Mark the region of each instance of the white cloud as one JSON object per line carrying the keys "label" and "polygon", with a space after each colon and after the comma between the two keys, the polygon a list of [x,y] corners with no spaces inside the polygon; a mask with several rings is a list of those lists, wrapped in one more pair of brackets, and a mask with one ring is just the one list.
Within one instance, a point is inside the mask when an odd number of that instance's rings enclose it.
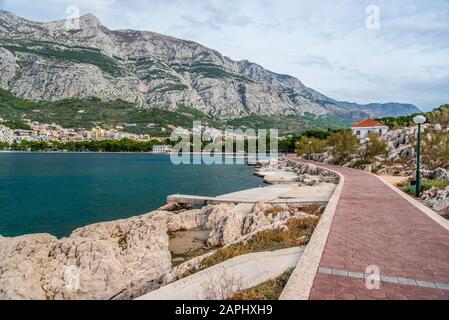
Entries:
{"label": "white cloud", "polygon": [[[29,19],[46,21],[64,18],[65,7],[69,4],[78,4],[82,13],[93,13],[108,27],[114,29],[138,29],[159,32],[199,42],[235,59],[247,59],[258,63],[271,70],[296,76],[307,85],[336,99],[347,100],[363,103],[394,101],[412,103],[427,109],[449,102],[449,2],[444,0],[406,0],[398,1],[376,0],[305,1],[291,0],[249,0],[241,1],[215,0],[151,0],[145,1],[99,0],[95,1],[81,0],[62,1],[50,0],[35,2],[23,0],[2,0],[0,4],[2,8]],[[380,7],[380,30],[372,31],[365,29],[366,7],[372,4]]]}

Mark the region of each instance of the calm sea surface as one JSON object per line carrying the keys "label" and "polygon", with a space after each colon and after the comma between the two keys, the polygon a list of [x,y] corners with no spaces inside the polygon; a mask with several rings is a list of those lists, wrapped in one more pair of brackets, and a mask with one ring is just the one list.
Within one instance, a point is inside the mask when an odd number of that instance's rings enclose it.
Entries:
{"label": "calm sea surface", "polygon": [[258,186],[263,184],[261,179],[253,175],[251,169],[244,165],[172,165],[168,155],[137,154],[51,153],[0,153],[0,236],[15,236],[24,234],[45,232],[60,237],[69,235],[75,228],[97,222],[125,218],[149,212],[165,204],[167,195],[177,193],[213,196]]}

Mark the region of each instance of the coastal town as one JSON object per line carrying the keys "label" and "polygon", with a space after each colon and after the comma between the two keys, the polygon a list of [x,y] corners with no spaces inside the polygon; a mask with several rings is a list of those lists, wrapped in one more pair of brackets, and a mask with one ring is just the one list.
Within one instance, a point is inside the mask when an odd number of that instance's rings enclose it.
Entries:
{"label": "coastal town", "polygon": [[64,128],[57,124],[52,123],[52,124],[41,123],[27,119],[23,119],[23,123],[29,128],[25,129],[12,129],[7,126],[2,118],[0,118],[0,141],[11,144],[15,142],[20,143],[21,141],[48,142],[58,141],[63,143],[67,142],[112,140],[128,139],[141,142],[146,142],[154,139],[162,141],[166,139],[162,137],[151,137],[147,134],[135,134],[124,131],[123,132],[124,126],[117,126],[105,129],[101,127],[97,126],[90,129],[84,129]]}
{"label": "coastal town", "polygon": [[[134,127],[137,125],[126,123],[120,125],[104,127],[98,125],[90,129],[78,128],[65,128],[60,125],[53,123],[42,123],[24,118],[17,121],[21,124],[0,118],[0,149],[9,150],[15,145],[19,145],[22,143],[44,143],[48,146],[57,145],[64,145],[70,143],[116,141],[116,142],[128,140],[138,144],[149,143],[152,145],[152,151],[156,153],[165,153],[170,152],[175,141],[171,141],[170,135],[176,138],[181,137],[186,137],[199,136],[202,142],[213,141],[222,146],[229,140],[236,141],[251,140],[255,141],[258,138],[256,130],[237,131],[229,130],[222,130],[202,125],[201,122],[193,122],[192,129],[187,129],[179,126],[169,125],[159,128],[160,135],[138,134],[127,132],[125,128]],[[191,146],[194,141],[189,141],[186,145]]]}

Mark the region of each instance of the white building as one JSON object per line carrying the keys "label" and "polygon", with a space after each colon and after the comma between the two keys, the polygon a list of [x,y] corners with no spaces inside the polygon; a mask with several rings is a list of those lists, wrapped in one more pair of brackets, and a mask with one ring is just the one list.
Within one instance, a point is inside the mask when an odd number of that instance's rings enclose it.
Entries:
{"label": "white building", "polygon": [[358,136],[359,138],[363,138],[367,137],[369,133],[377,133],[380,137],[388,132],[388,127],[385,125],[381,123],[371,119],[367,119],[355,124],[351,127],[351,128],[354,134]]}
{"label": "white building", "polygon": [[5,143],[12,144],[15,140],[15,136],[14,131],[9,128],[5,126],[1,125],[0,126],[0,142],[7,142]]}
{"label": "white building", "polygon": [[166,153],[171,151],[172,150],[170,145],[154,145],[153,148],[153,152],[158,153]]}

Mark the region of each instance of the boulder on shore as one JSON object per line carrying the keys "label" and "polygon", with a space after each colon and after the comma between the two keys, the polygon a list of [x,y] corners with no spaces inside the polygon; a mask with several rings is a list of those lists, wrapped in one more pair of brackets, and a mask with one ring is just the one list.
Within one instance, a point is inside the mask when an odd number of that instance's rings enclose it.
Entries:
{"label": "boulder on shore", "polygon": [[421,199],[423,200],[426,205],[439,212],[443,212],[449,208],[449,187],[444,188],[446,189],[440,190],[434,187],[429,190],[426,191],[422,194]]}
{"label": "boulder on shore", "polygon": [[10,238],[0,236],[0,299],[108,299],[117,294],[130,283],[146,279],[156,278],[163,272],[171,267],[171,256],[168,248],[169,242],[166,223],[166,213],[156,211],[148,214],[127,219],[95,224],[77,229],[67,238],[58,239],[48,234],[35,234]]}

